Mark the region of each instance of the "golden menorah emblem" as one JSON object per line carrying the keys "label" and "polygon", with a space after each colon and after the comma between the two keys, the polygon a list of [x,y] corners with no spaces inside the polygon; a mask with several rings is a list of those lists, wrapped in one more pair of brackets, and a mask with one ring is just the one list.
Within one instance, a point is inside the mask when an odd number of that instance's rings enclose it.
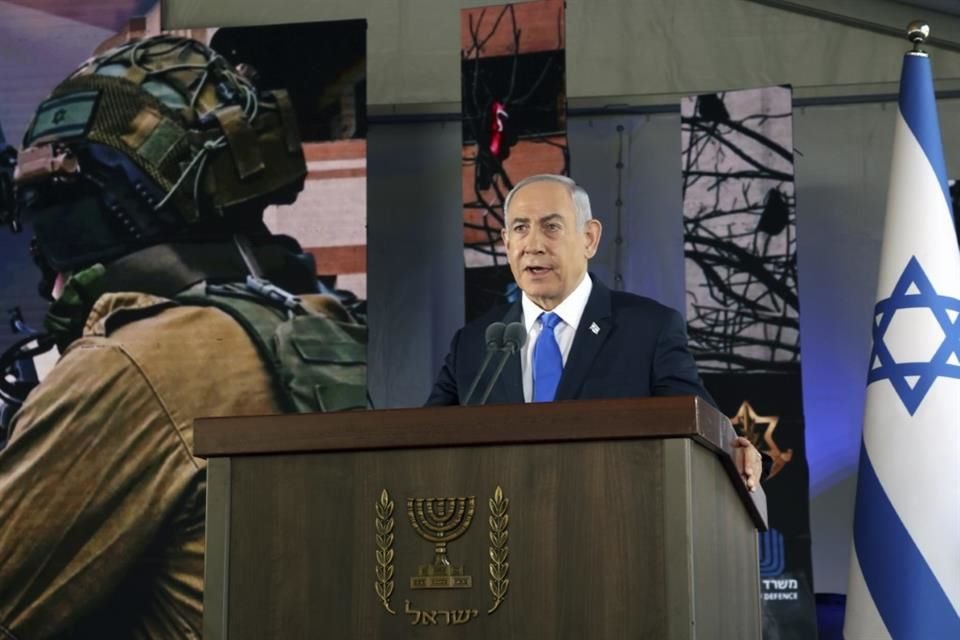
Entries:
{"label": "golden menorah emblem", "polygon": [[435,554],[432,564],[418,566],[418,575],[410,578],[411,589],[431,589],[472,588],[472,577],[464,574],[463,565],[457,566],[451,564],[447,555],[447,545],[462,536],[470,526],[475,512],[475,496],[450,498],[407,498],[407,512],[411,525],[420,536],[435,545]]}

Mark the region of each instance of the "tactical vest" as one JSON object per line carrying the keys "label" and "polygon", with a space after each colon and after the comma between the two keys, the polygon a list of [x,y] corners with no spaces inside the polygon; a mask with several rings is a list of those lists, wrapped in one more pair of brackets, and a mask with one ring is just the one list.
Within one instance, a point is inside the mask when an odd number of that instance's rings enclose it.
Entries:
{"label": "tactical vest", "polygon": [[[366,408],[366,326],[338,319],[306,307],[300,299],[268,281],[247,275],[245,284],[207,285],[208,278],[218,281],[243,280],[246,268],[234,244],[212,244],[196,245],[155,245],[116,260],[109,269],[99,264],[71,275],[60,298],[53,303],[43,323],[47,333],[37,337],[41,345],[34,349],[13,348],[0,355],[0,403],[0,450],[7,426],[36,383],[13,376],[13,383],[6,379],[19,358],[30,358],[55,346],[62,352],[80,336],[93,305],[106,292],[137,291],[169,299],[169,305],[214,306],[234,319],[251,339],[273,382],[277,403],[284,412],[311,412]],[[305,289],[314,278],[312,269],[308,269],[281,246],[264,245],[256,249],[258,259],[291,288]],[[125,309],[107,320],[108,330],[161,311],[153,306],[142,309]]]}
{"label": "tactical vest", "polygon": [[275,288],[267,295],[252,291],[248,280],[248,286],[199,284],[172,298],[178,304],[214,307],[231,316],[247,332],[271,375],[279,403],[284,412],[323,412],[367,408],[366,359],[367,326],[343,322],[307,308],[295,297]]}

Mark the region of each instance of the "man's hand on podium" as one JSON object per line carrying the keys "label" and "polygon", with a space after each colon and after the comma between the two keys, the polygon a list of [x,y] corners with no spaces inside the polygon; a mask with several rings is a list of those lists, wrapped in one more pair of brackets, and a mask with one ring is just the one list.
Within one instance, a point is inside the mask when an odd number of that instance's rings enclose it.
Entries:
{"label": "man's hand on podium", "polygon": [[747,438],[743,437],[737,437],[733,443],[734,450],[733,455],[734,461],[738,472],[743,480],[749,491],[755,491],[759,484],[762,472],[762,456],[758,450],[753,446]]}

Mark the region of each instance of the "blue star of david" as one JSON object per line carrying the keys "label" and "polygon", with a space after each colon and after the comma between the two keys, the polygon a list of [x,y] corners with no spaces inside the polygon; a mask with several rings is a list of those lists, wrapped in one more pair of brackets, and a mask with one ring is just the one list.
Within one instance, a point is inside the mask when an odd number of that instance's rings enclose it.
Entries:
{"label": "blue star of david", "polygon": [[[889,380],[910,415],[914,415],[937,377],[960,378],[960,299],[939,295],[916,258],[912,256],[889,297],[876,303],[873,330],[873,347],[870,362],[879,361],[880,365],[868,372],[868,384],[882,380]],[[884,337],[897,310],[910,308],[922,308],[930,310],[945,334],[944,340],[929,362],[896,362],[884,342]],[[918,376],[917,380],[912,389],[906,380],[911,376]],[[958,364],[948,363],[952,355]],[[912,285],[917,292],[907,294]],[[955,312],[955,320],[950,319],[950,311]]]}

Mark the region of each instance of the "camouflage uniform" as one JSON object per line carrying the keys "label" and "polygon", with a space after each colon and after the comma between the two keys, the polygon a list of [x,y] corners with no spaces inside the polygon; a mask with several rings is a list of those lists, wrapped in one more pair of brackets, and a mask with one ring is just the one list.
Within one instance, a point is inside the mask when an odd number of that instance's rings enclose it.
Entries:
{"label": "camouflage uniform", "polygon": [[[11,441],[0,457],[0,623],[19,638],[39,638],[69,632],[80,638],[199,638],[202,618],[205,481],[205,461],[192,455],[194,417],[278,413],[271,380],[245,331],[231,318],[214,308],[171,306],[167,299],[136,293],[120,293],[101,296],[89,317],[82,338],[73,342],[51,373],[31,395],[15,419]],[[124,314],[141,318],[124,324]]]}

